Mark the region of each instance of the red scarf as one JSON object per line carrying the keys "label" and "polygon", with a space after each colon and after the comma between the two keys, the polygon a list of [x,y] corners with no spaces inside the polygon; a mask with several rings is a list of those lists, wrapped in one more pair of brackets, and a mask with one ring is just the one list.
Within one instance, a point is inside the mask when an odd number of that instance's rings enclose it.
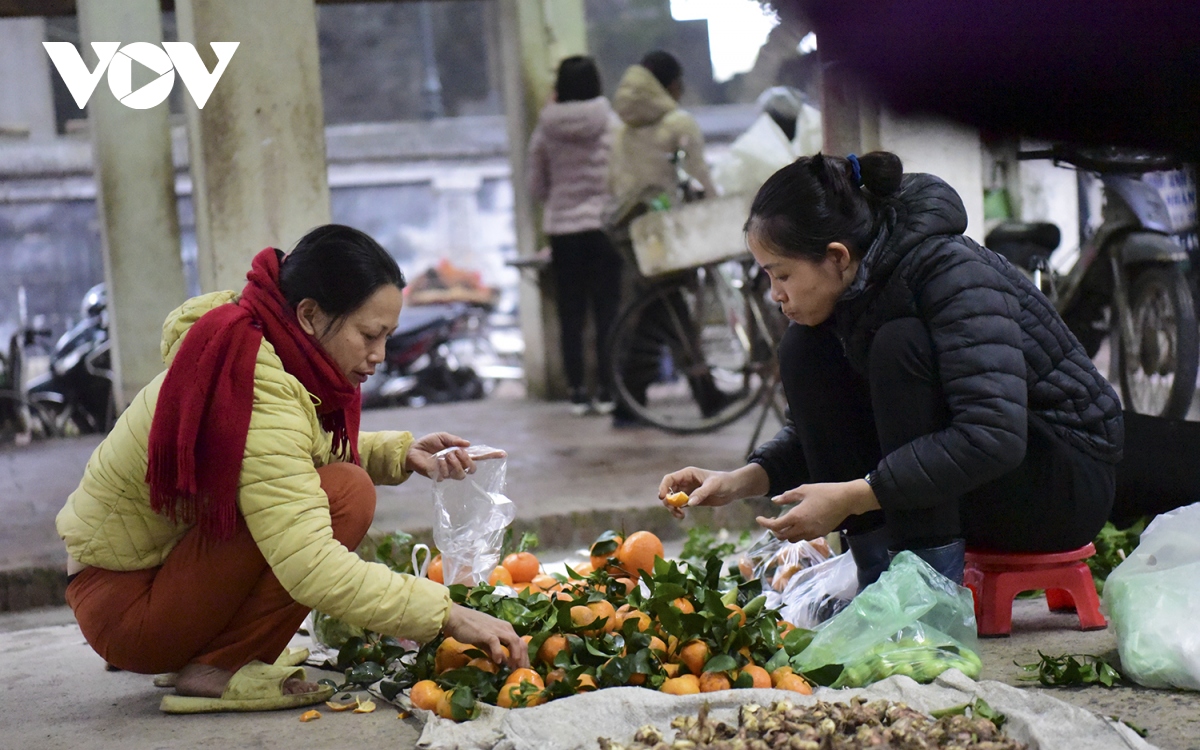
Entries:
{"label": "red scarf", "polygon": [[333,452],[359,463],[357,443],[361,409],[359,388],[349,382],[341,369],[314,337],[306,333],[279,288],[279,252],[269,247],[255,256],[239,301],[214,308],[200,318],[188,331],[160,389],[149,437],[147,477],[153,510],[177,522],[197,525],[205,536],[219,540],[230,538],[236,529],[238,485],[254,400],[255,363],[263,336],[272,344],[286,371],[297,378],[312,396],[324,429],[333,433]]}

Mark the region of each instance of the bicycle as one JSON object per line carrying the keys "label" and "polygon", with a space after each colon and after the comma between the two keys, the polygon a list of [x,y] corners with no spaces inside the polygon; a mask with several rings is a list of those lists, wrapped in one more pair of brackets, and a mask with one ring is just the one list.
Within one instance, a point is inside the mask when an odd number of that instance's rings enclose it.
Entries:
{"label": "bicycle", "polygon": [[617,398],[638,418],[661,429],[680,434],[710,432],[738,420],[760,403],[762,408],[751,443],[753,449],[771,413],[784,422],[775,349],[787,324],[777,306],[768,300],[769,280],[745,254],[737,259],[709,263],[657,278],[648,291],[622,310],[611,334],[612,380]]}

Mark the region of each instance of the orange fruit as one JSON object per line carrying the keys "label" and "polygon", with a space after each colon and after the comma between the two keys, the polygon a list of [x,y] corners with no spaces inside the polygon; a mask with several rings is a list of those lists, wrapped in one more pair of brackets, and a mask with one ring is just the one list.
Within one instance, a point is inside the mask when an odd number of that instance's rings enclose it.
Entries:
{"label": "orange fruit", "polygon": [[555,599],[562,601],[572,601],[574,598],[573,594],[564,590],[560,590],[555,593]]}
{"label": "orange fruit", "polygon": [[435,653],[435,671],[439,674],[449,670],[464,667],[472,659],[464,653],[475,646],[462,643],[448,636],[438,647]]}
{"label": "orange fruit", "polygon": [[682,614],[693,614],[695,611],[694,605],[687,599],[682,597],[672,601],[672,605],[676,608],[679,609]]}
{"label": "orange fruit", "polygon": [[562,668],[556,668],[556,669],[549,671],[546,676],[545,680],[547,687],[552,685],[566,677],[566,671]]}
{"label": "orange fruit", "polygon": [[795,674],[793,670],[790,666],[784,666],[778,668],[770,673],[773,688],[774,687],[778,687],[780,680],[789,675]]}
{"label": "orange fruit", "polygon": [[746,620],[746,616],[743,608],[735,604],[726,607],[731,611],[727,619],[737,619],[736,625],[739,627],[745,625]]}
{"label": "orange fruit", "polygon": [[433,558],[428,567],[427,572],[427,578],[435,582],[444,584],[442,556],[439,554]]}
{"label": "orange fruit", "polygon": [[518,684],[525,682],[533,683],[538,689],[542,689],[546,686],[541,676],[533,670],[528,668],[520,668],[513,671],[505,680],[505,685]]}
{"label": "orange fruit", "polygon": [[731,689],[731,683],[728,677],[724,674],[711,672],[706,672],[699,676],[699,686],[700,692],[712,692]]}
{"label": "orange fruit", "polygon": [[636,580],[640,575],[640,571],[653,572],[655,558],[666,556],[661,540],[651,532],[645,531],[637,531],[623,541],[617,553],[622,568]]}
{"label": "orange fruit", "polygon": [[412,703],[418,708],[425,710],[436,710],[438,703],[445,691],[432,680],[421,680],[413,685],[410,691],[409,697]]}
{"label": "orange fruit", "polygon": [[619,577],[614,579],[614,583],[623,587],[624,594],[628,595],[637,584],[630,578],[626,577]]}
{"label": "orange fruit", "polygon": [[510,554],[504,558],[501,564],[510,574],[514,582],[518,583],[531,582],[539,574],[540,564],[537,558],[532,553],[525,551]]}
{"label": "orange fruit", "polygon": [[690,496],[684,492],[676,492],[667,496],[665,499],[666,504],[673,508],[681,508],[687,505]]}
{"label": "orange fruit", "polygon": [[[595,542],[589,550],[590,556],[590,564],[594,570],[599,570],[607,566],[609,558],[616,557],[624,538],[617,535],[610,540],[600,541]],[[604,553],[597,550],[602,547],[606,550],[610,548],[612,550]],[[610,567],[610,572],[616,569]]]}
{"label": "orange fruit", "polygon": [[569,612],[573,625],[578,628],[583,628],[592,624],[596,619],[596,613],[588,607],[583,605],[576,605],[571,607]]}
{"label": "orange fruit", "polygon": [[537,653],[536,659],[547,665],[552,665],[557,655],[564,650],[569,650],[569,643],[566,637],[560,634],[555,634],[548,637],[542,644]]}
{"label": "orange fruit", "polygon": [[576,692],[581,693],[588,691],[596,690],[598,686],[594,678],[591,674],[583,673],[577,679],[578,686]]}
{"label": "orange fruit", "polygon": [[[567,565],[568,569],[573,571],[576,575],[584,577],[590,576],[595,570],[594,566],[589,562],[585,562],[577,565]],[[579,583],[573,579],[569,582]]]}
{"label": "orange fruit", "polygon": [[669,678],[664,681],[660,689],[662,692],[674,695],[681,695],[698,694],[700,691],[699,679],[695,675],[687,674],[682,676],[673,678]]}
{"label": "orange fruit", "polygon": [[513,580],[511,575],[507,569],[498,565],[489,576],[488,583],[493,586],[502,585],[509,586],[513,586]]}
{"label": "orange fruit", "polygon": [[673,678],[677,677],[682,669],[682,665],[675,663],[668,663],[663,665],[663,668],[668,678]]}
{"label": "orange fruit", "polygon": [[667,653],[667,646],[661,639],[655,636],[651,636],[648,648],[650,651],[659,653],[664,657]]}
{"label": "orange fruit", "polygon": [[616,626],[616,613],[611,603],[606,600],[599,600],[601,601],[591,602],[586,605],[595,615],[596,620],[603,618],[607,621],[602,627],[604,633],[612,632]]}
{"label": "orange fruit", "polygon": [[442,718],[451,720],[458,721],[453,714],[452,699],[456,688],[445,691],[439,699],[435,712]]}
{"label": "orange fruit", "polygon": [[534,594],[537,593],[545,593],[543,589],[537,585],[531,582],[514,582],[514,588],[520,593]]}
{"label": "orange fruit", "polygon": [[751,675],[753,682],[752,688],[771,688],[773,685],[771,677],[763,667],[749,665],[741,669],[741,673]]}
{"label": "orange fruit", "polygon": [[526,695],[523,704],[519,696],[522,691],[520,683],[506,683],[499,691],[497,698],[497,705],[504,708],[515,708],[523,706],[529,707],[546,703],[546,698],[540,690]]}
{"label": "orange fruit", "polygon": [[807,695],[812,695],[812,686],[802,677],[795,674],[789,674],[781,677],[775,688],[792,691]]}
{"label": "orange fruit", "polygon": [[619,626],[623,629],[625,622],[631,619],[636,619],[638,623],[637,628],[638,632],[647,632],[652,625],[652,621],[649,615],[636,609],[630,609],[621,619]]}
{"label": "orange fruit", "polygon": [[556,590],[561,587],[560,582],[552,576],[547,574],[539,574],[534,577],[531,582],[534,585],[547,592]]}
{"label": "orange fruit", "polygon": [[645,684],[647,675],[640,673],[633,673],[627,682],[627,685],[634,686],[641,686]]}
{"label": "orange fruit", "polygon": [[476,657],[478,658],[471,659],[466,665],[466,667],[472,667],[489,673],[494,674],[498,671],[498,667],[489,659]]}
{"label": "orange fruit", "polygon": [[700,640],[693,640],[685,644],[679,651],[679,661],[694,675],[699,676],[703,672],[703,668],[711,656],[708,644]]}

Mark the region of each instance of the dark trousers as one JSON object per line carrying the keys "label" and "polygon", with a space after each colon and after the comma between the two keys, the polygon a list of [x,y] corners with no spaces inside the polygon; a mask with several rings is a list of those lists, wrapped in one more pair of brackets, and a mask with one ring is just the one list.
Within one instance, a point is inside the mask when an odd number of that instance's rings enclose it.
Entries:
{"label": "dark trousers", "polygon": [[576,233],[550,236],[553,269],[556,280],[562,356],[569,386],[573,391],[584,387],[584,348],[583,335],[588,307],[593,310],[596,340],[596,356],[598,368],[598,384],[602,390],[609,390],[611,369],[608,353],[607,340],[619,308],[621,283],[621,259],[606,234],[600,229]]}
{"label": "dark trousers", "polygon": [[[871,345],[867,378],[852,369],[831,327],[791,326],[780,353],[792,416],[812,483],[858,480],[875,468],[882,457],[917,438],[949,427],[950,417],[938,375],[932,344],[925,325],[913,317],[889,322],[879,329]],[[894,549],[920,549],[965,536],[969,546],[1004,551],[1056,551],[1076,548],[1092,540],[1109,516],[1114,494],[1114,467],[1078,451],[1033,414],[1029,416],[1027,454],[1018,467],[957,499],[921,509],[888,508],[848,518],[843,528],[851,536],[887,525]]]}

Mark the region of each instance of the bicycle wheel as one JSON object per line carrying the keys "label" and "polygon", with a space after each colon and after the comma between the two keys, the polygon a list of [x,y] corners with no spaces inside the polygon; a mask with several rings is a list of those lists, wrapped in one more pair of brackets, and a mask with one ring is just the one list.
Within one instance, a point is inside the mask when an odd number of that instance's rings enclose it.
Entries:
{"label": "bicycle wheel", "polygon": [[1126,341],[1119,333],[1114,338],[1113,355],[1125,407],[1138,413],[1177,419],[1186,418],[1195,393],[1200,346],[1196,310],[1189,285],[1181,267],[1156,265],[1140,270],[1134,278],[1129,305],[1133,319],[1134,341]]}
{"label": "bicycle wheel", "polygon": [[753,284],[743,284],[743,267],[737,262],[703,267],[675,276],[656,285],[623,311],[614,327],[609,341],[616,397],[626,409],[644,421],[672,433],[708,432],[739,419],[763,397],[775,366],[773,339],[765,325],[761,302],[753,298]]}

